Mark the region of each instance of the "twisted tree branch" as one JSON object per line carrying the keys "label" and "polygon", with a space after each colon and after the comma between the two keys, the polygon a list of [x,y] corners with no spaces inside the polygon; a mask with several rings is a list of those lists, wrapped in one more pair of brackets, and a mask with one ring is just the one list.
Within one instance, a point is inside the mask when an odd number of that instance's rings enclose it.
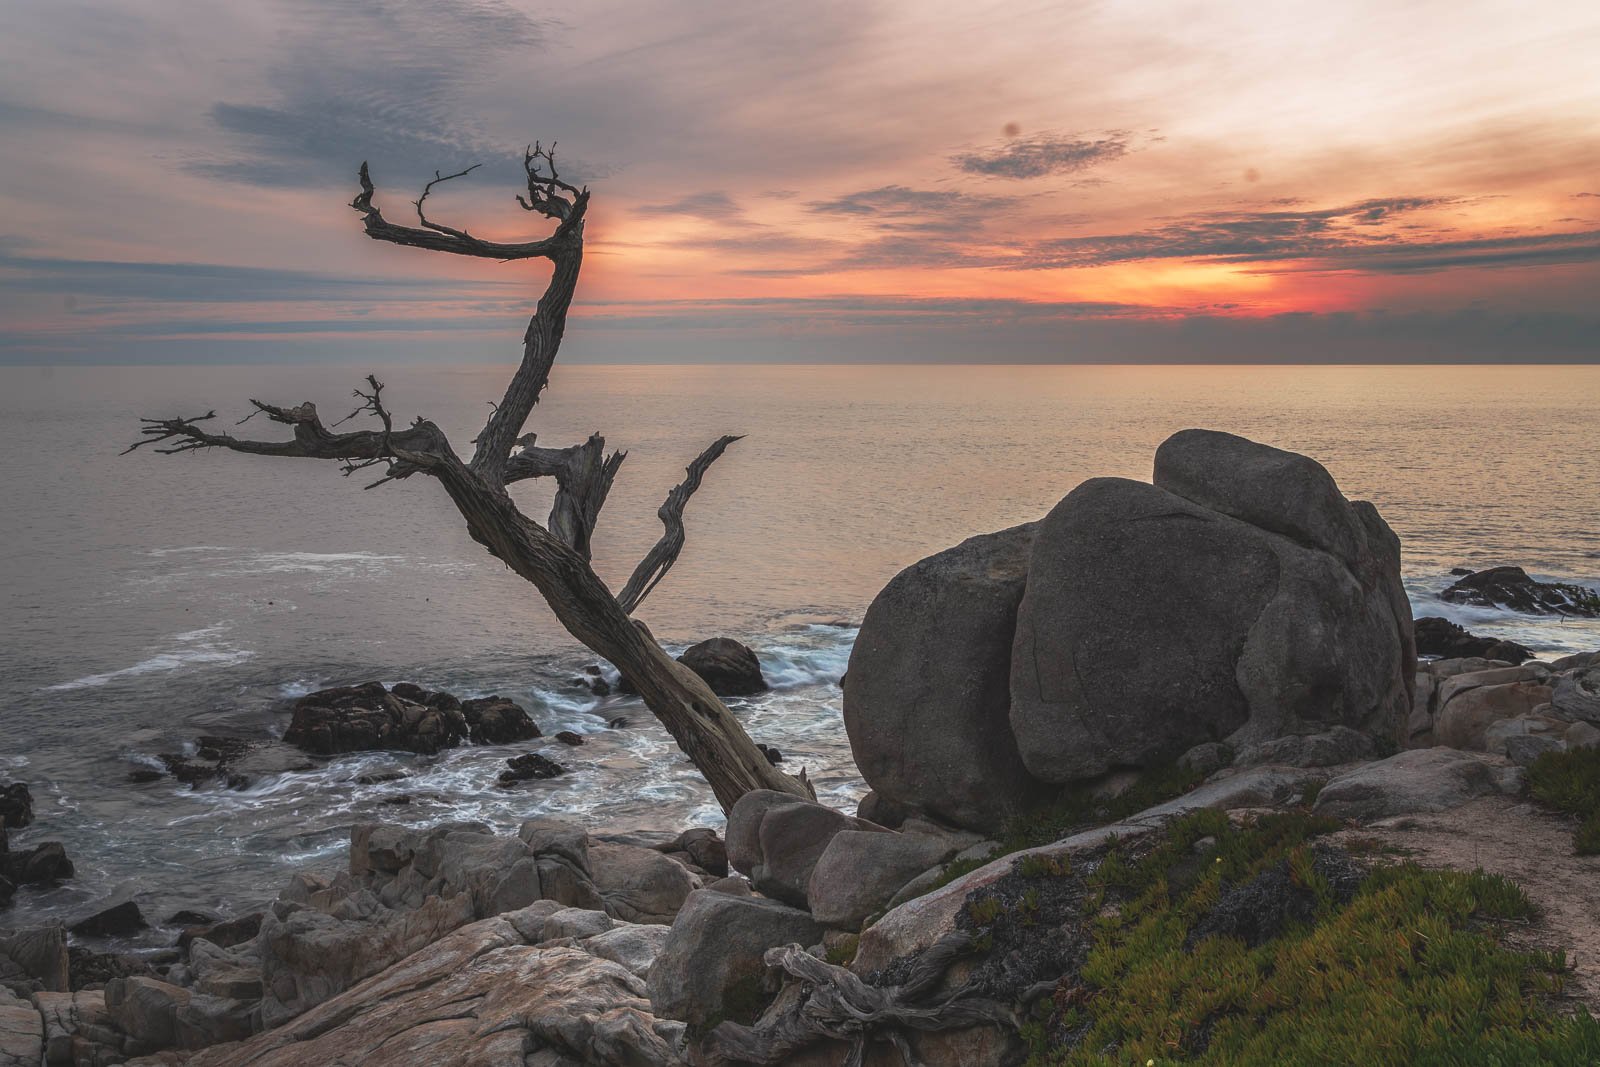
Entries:
{"label": "twisted tree branch", "polygon": [[742,439],[742,435],[726,435],[712,443],[687,467],[685,479],[670,491],[657,513],[665,528],[663,535],[638,564],[617,598],[625,610],[631,614],[666,575],[678,558],[686,539],[683,514],[688,501],[699,487],[705,472],[723,453],[728,445]]}

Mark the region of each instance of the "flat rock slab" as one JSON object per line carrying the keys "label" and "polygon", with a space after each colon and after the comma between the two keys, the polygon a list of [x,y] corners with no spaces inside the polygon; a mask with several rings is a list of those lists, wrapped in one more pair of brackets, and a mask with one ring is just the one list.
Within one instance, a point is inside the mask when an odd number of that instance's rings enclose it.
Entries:
{"label": "flat rock slab", "polygon": [[1411,750],[1364,766],[1328,781],[1320,790],[1313,811],[1318,814],[1366,820],[1453,809],[1481,796],[1514,791],[1520,783],[1519,771],[1514,771],[1503,758],[1444,748]]}
{"label": "flat rock slab", "polygon": [[[244,1041],[205,1049],[183,1062],[192,1067],[305,1067],[310,1064],[360,1064],[364,1067],[524,1067],[528,1062],[579,1063],[616,1067],[677,1067],[682,1062],[673,1050],[682,1027],[650,1016],[643,981],[618,964],[570,947],[537,948],[526,944],[509,917],[495,917],[469,925],[279,1028]],[[132,1063],[151,1065],[170,1061],[150,1057]]]}

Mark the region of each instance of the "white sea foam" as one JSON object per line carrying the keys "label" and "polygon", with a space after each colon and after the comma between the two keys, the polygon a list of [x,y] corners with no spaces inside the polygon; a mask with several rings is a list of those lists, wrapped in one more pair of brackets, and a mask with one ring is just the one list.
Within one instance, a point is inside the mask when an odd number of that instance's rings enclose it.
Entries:
{"label": "white sea foam", "polygon": [[74,680],[42,688],[44,692],[66,691],[104,686],[116,680],[157,672],[182,670],[201,665],[229,665],[243,662],[255,656],[255,652],[230,646],[212,639],[230,629],[224,623],[205,628],[174,635],[171,639],[181,643],[186,647],[161,652],[126,668],[85,676]]}

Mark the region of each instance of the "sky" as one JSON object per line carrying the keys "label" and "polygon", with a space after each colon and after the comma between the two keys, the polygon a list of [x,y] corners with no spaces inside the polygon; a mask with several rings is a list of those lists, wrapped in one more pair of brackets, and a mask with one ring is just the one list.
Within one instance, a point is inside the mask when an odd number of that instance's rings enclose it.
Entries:
{"label": "sky", "polygon": [[525,143],[555,140],[563,176],[592,188],[584,268],[562,358],[574,362],[1563,362],[1600,360],[1600,9],[1594,1],[1248,0],[1009,3],[879,0],[750,3],[488,0],[7,0],[0,66],[0,364],[511,361],[546,275],[541,262],[497,264],[369,241],[350,207],[358,164],[368,160],[387,217],[402,222],[427,178],[483,163],[429,197],[430,217],[500,240],[528,240],[549,230],[514,204]]}

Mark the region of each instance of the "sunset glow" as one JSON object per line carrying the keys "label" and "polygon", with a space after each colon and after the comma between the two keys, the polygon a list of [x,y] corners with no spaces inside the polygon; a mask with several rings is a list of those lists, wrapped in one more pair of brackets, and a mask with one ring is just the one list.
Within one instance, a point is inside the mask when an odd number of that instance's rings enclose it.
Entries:
{"label": "sunset glow", "polygon": [[437,216],[486,235],[527,236],[532,221],[513,205],[517,150],[531,138],[557,139],[570,176],[594,189],[584,276],[567,351],[573,361],[958,357],[975,350],[1012,360],[1190,359],[1166,330],[1176,321],[1205,318],[1249,362],[1277,349],[1288,329],[1314,358],[1338,360],[1350,328],[1388,345],[1396,320],[1421,321],[1465,358],[1595,359],[1600,343],[1600,65],[1600,14],[1591,2],[1542,4],[1535,18],[1513,3],[1195,4],[1182,1],[981,6],[903,2],[760,8],[747,5],[532,4],[526,0],[208,5],[197,18],[139,0],[72,5],[28,0],[12,7],[0,76],[0,315],[0,358],[10,362],[437,358],[439,332],[515,331],[543,283],[531,266],[473,263],[372,245],[348,208],[357,164],[369,159],[385,211],[400,217],[432,171],[486,164],[429,199]]}

